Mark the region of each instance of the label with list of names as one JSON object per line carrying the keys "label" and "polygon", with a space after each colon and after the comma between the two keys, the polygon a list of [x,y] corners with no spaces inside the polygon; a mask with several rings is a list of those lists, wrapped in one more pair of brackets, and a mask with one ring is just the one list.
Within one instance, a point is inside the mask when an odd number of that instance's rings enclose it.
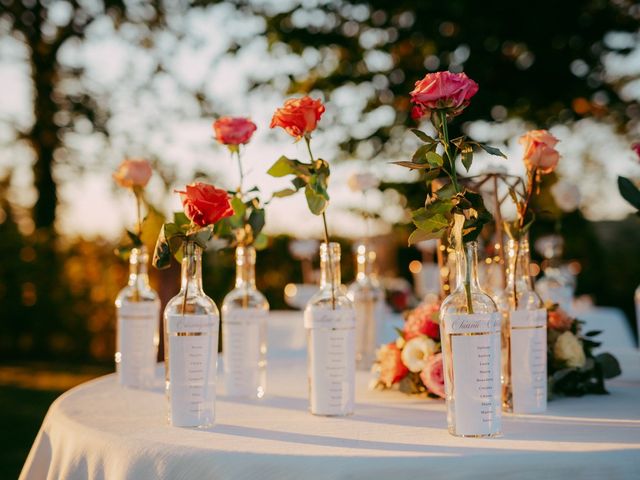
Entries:
{"label": "label with list of names", "polygon": [[501,401],[501,316],[498,312],[489,314],[450,314],[445,317],[445,329],[451,337],[453,375],[455,430],[456,435],[492,435],[500,432],[502,415]]}
{"label": "label with list of names", "polygon": [[215,418],[216,377],[218,349],[218,318],[214,315],[185,315],[177,314],[168,316],[167,329],[169,344],[169,396],[171,424],[175,426],[196,426],[212,424]]}
{"label": "label with list of names", "polygon": [[324,309],[305,310],[304,321],[308,334],[308,362],[310,389],[310,403],[311,413],[319,415],[347,415],[352,413],[354,408],[355,384],[355,314],[353,309],[342,309],[338,310]]}
{"label": "label with list of names", "polygon": [[132,387],[148,387],[153,383],[155,375],[155,369],[157,358],[157,336],[160,308],[160,302],[156,301],[134,302],[124,301],[118,311],[117,322],[117,340],[116,367],[120,384]]}
{"label": "label with list of names", "polygon": [[510,340],[513,413],[538,413],[546,411],[547,401],[547,313],[545,309],[510,311]]}
{"label": "label with list of names", "polygon": [[261,346],[260,337],[261,323],[266,322],[267,311],[260,309],[237,309],[224,312],[222,320],[222,334],[224,378],[225,393],[230,396],[256,396],[260,384],[260,366]]}

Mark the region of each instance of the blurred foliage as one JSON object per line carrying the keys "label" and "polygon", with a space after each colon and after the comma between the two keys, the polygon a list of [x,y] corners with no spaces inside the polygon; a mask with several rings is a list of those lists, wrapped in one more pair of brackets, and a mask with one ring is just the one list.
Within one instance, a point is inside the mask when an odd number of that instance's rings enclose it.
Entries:
{"label": "blurred foliage", "polygon": [[[636,124],[640,118],[640,109],[632,99],[619,96],[620,89],[634,78],[622,78],[614,82],[606,78],[602,61],[604,55],[610,52],[624,55],[631,51],[634,43],[606,41],[610,32],[626,32],[635,38],[640,12],[634,1],[570,0],[564,1],[542,0],[528,8],[517,2],[460,0],[451,0],[446,2],[402,0],[391,2],[380,0],[346,0],[322,2],[291,2],[275,13],[273,5],[261,3],[256,8],[250,1],[240,0],[235,2],[263,15],[270,44],[315,61],[308,61],[309,67],[306,73],[290,77],[290,93],[318,91],[328,96],[344,87],[358,85],[360,93],[369,92],[366,105],[358,121],[364,122],[382,107],[391,107],[392,119],[360,138],[347,138],[344,143],[345,149],[354,150],[362,140],[371,143],[373,157],[394,134],[393,126],[413,123],[409,119],[410,106],[408,95],[415,83],[428,72],[439,70],[464,71],[480,85],[480,91],[465,112],[465,122],[480,119],[501,121],[509,117],[521,117],[543,127],[589,116],[609,118],[621,126]],[[349,124],[355,123],[351,112]]]}

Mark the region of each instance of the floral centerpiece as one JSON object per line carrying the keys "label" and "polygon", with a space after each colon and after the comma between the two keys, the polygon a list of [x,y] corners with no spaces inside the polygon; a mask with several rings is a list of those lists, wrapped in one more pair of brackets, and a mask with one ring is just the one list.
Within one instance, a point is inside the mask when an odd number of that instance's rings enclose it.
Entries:
{"label": "floral centerpiece", "polygon": [[376,361],[372,368],[375,378],[372,384],[372,388],[383,390],[395,389],[408,394],[422,394],[437,398],[445,398],[443,366],[440,339],[439,312],[439,304],[422,304],[406,313],[404,327],[397,331],[399,335],[395,342],[383,345],[378,349]]}
{"label": "floral centerpiece", "polygon": [[602,332],[598,331],[582,332],[584,322],[572,317],[557,305],[548,304],[548,332],[547,336],[548,356],[549,395],[581,396],[587,394],[606,394],[604,380],[616,377],[621,373],[619,364],[615,357],[609,353],[594,354],[593,350],[601,344],[594,339]]}

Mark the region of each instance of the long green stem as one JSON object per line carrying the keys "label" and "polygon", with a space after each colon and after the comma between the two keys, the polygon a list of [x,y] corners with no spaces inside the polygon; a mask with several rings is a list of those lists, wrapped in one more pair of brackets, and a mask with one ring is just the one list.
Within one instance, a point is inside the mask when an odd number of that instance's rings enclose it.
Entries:
{"label": "long green stem", "polygon": [[[322,215],[324,231],[324,240],[326,244],[327,248],[327,252],[328,270],[330,279],[331,293],[331,299],[332,309],[335,310],[336,305],[335,290],[337,286],[334,283],[334,279],[332,261],[329,235],[327,222],[326,217],[326,211],[322,211]],[[304,137],[307,148],[312,165],[315,161],[312,153],[310,145],[310,138],[307,136]]]}
{"label": "long green stem", "polygon": [[141,197],[140,199],[141,194],[138,190],[134,190],[134,194],[136,199],[137,217],[137,234],[140,236],[142,232],[142,226],[141,201]]}
{"label": "long green stem", "polygon": [[460,188],[457,179],[457,175],[455,167],[455,160],[451,154],[450,147],[448,128],[445,111],[439,111],[440,120],[442,131],[444,152],[448,161],[451,173],[450,177],[451,177],[456,192],[460,193]]}
{"label": "long green stem", "polygon": [[235,152],[239,170],[239,183],[238,192],[242,197],[243,193],[243,189],[244,175],[241,159],[240,156],[239,145],[235,151]]}

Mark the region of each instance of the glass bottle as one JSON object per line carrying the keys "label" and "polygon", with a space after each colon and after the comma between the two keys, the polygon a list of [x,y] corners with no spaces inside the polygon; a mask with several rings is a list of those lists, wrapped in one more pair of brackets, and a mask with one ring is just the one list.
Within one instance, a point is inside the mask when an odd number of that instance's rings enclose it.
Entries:
{"label": "glass bottle", "polygon": [[[640,339],[640,284],[635,291],[634,297],[635,303],[635,308],[637,327],[637,331],[639,336],[638,338]],[[640,341],[639,342],[639,349],[640,347]]]}
{"label": "glass bottle", "polygon": [[563,269],[561,260],[563,245],[562,237],[558,235],[552,235],[539,239],[536,245],[546,260],[546,266],[542,276],[536,281],[536,289],[543,301],[555,304],[559,304],[561,308],[567,312],[570,312],[572,308],[573,296],[575,289],[575,279]]}
{"label": "glass bottle", "polygon": [[355,312],[352,304],[341,285],[340,262],[340,245],[332,242],[328,245],[322,242],[320,249],[321,283],[319,291],[309,300],[304,313],[304,323],[307,331],[308,347],[308,370],[310,405],[310,412],[315,415],[334,416],[352,415],[354,408],[355,380]]}
{"label": "glass bottle", "polygon": [[225,393],[230,396],[261,398],[264,396],[266,387],[266,355],[267,351],[266,334],[266,320],[269,310],[269,305],[264,295],[256,289],[255,272],[256,252],[254,247],[237,246],[236,251],[236,274],[235,287],[224,299],[222,309],[222,341]]}
{"label": "glass bottle", "polygon": [[115,302],[117,314],[117,334],[115,360],[117,375],[120,384],[131,388],[150,388],[154,382],[159,340],[159,332],[160,302],[157,294],[151,287],[149,283],[148,268],[149,255],[145,246],[132,249],[129,260],[130,268],[128,284],[119,293]]}
{"label": "glass bottle", "polygon": [[503,313],[502,336],[502,370],[503,410],[515,413],[540,413],[546,411],[547,397],[547,312],[541,299],[534,290],[530,273],[530,253],[528,236],[524,235],[520,240],[509,239],[507,246],[507,285],[500,299],[500,309]]}
{"label": "glass bottle", "polygon": [[473,437],[492,437],[500,434],[502,416],[500,378],[501,351],[500,336],[501,317],[492,298],[482,290],[478,282],[477,259],[477,242],[469,242],[462,245],[456,245],[456,287],[444,300],[441,307],[441,333],[447,409],[447,420],[449,433],[456,436]]}
{"label": "glass bottle", "polygon": [[166,391],[169,409],[168,419],[171,425],[185,427],[208,427],[213,425],[215,420],[215,408],[218,344],[219,312],[214,302],[202,291],[201,248],[192,242],[185,242],[183,249],[181,284],[180,292],[168,302],[164,312]]}
{"label": "glass bottle", "polygon": [[381,288],[374,273],[376,255],[375,251],[369,249],[365,243],[361,243],[356,246],[356,279],[350,286],[347,294],[353,305],[355,312],[355,332],[356,338],[355,342],[356,368],[363,370],[369,370],[375,359],[375,354],[377,339],[377,332],[381,329],[384,312],[384,293]]}

